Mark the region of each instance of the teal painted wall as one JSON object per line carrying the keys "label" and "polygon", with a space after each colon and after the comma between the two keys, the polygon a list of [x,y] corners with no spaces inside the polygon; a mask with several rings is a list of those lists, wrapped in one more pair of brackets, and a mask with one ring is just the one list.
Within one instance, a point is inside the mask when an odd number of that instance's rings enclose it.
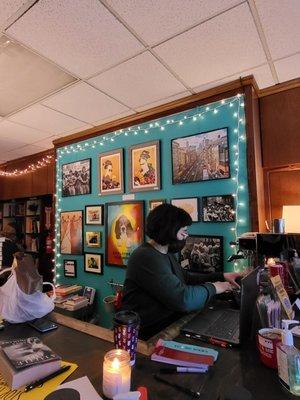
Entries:
{"label": "teal painted wall", "polygon": [[[232,250],[229,245],[230,240],[235,240],[235,236],[249,230],[249,200],[247,178],[244,102],[243,96],[236,96],[229,99],[199,107],[150,122],[80,142],[58,150],[57,167],[57,204],[56,229],[59,233],[59,211],[84,210],[86,205],[104,204],[108,202],[122,201],[122,195],[98,196],[98,157],[100,153],[112,150],[120,147],[124,148],[124,166],[125,194],[129,193],[128,175],[129,171],[129,146],[159,139],[161,143],[161,190],[135,193],[135,200],[145,200],[145,217],[149,208],[148,201],[152,199],[165,199],[169,202],[172,198],[193,197],[236,193],[237,223],[193,223],[189,230],[191,234],[197,234],[220,235],[224,237],[224,271],[242,268],[242,261],[234,266],[226,261]],[[171,144],[173,138],[182,137],[228,127],[231,178],[225,179],[173,185],[172,180]],[[56,262],[57,283],[77,283],[97,288],[97,307],[102,326],[109,327],[111,322],[111,317],[103,308],[103,298],[113,293],[108,281],[112,279],[116,282],[124,282],[126,267],[104,266],[104,275],[98,275],[84,272],[84,255],[74,256],[59,256],[59,239],[56,244],[57,251]],[[61,165],[76,161],[90,157],[92,161],[92,194],[69,197],[61,197]],[[72,259],[77,260],[77,278],[64,278],[63,273],[62,259]],[[105,253],[105,226],[84,225],[84,232],[93,230],[102,232],[102,247],[98,249],[84,248],[84,252]]]}

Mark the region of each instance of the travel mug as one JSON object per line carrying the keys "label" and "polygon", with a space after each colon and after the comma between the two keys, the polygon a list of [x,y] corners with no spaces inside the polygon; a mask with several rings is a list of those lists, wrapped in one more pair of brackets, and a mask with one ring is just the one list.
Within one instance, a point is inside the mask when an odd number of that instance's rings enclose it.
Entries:
{"label": "travel mug", "polygon": [[285,232],[285,220],[283,219],[273,219],[273,233],[284,234]]}
{"label": "travel mug", "polygon": [[114,328],[114,340],[115,348],[125,350],[129,352],[130,356],[130,364],[134,366],[136,355],[137,344],[138,338],[138,333],[140,322],[139,316],[136,312],[130,311],[118,311],[114,316],[113,322]]}

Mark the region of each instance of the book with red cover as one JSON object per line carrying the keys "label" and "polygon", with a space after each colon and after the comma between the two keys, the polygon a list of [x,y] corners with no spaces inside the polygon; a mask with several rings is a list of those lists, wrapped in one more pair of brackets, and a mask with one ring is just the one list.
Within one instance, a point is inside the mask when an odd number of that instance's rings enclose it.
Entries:
{"label": "book with red cover", "polygon": [[158,361],[168,363],[169,359],[169,363],[182,366],[200,366],[198,365],[205,366],[210,366],[214,364],[214,360],[213,356],[192,353],[190,352],[172,349],[163,346],[159,346],[155,348],[154,352],[151,356],[151,360]]}

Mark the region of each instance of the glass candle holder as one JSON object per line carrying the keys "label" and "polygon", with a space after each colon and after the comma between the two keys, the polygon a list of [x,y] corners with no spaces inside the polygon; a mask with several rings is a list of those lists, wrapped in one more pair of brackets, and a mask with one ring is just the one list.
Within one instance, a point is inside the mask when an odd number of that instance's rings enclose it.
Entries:
{"label": "glass candle holder", "polygon": [[105,354],[104,358],[103,369],[103,393],[107,398],[112,399],[116,395],[121,393],[125,393],[130,391],[131,381],[131,375],[130,356],[128,352],[124,350],[120,349],[114,349]]}

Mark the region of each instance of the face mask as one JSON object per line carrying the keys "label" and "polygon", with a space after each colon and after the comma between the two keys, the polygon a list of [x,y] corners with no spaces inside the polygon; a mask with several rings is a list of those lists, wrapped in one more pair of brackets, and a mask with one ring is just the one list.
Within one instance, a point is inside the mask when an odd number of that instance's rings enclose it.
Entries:
{"label": "face mask", "polygon": [[186,243],[186,239],[180,240],[176,239],[169,244],[168,248],[168,252],[173,253],[177,253],[181,251],[184,247]]}

